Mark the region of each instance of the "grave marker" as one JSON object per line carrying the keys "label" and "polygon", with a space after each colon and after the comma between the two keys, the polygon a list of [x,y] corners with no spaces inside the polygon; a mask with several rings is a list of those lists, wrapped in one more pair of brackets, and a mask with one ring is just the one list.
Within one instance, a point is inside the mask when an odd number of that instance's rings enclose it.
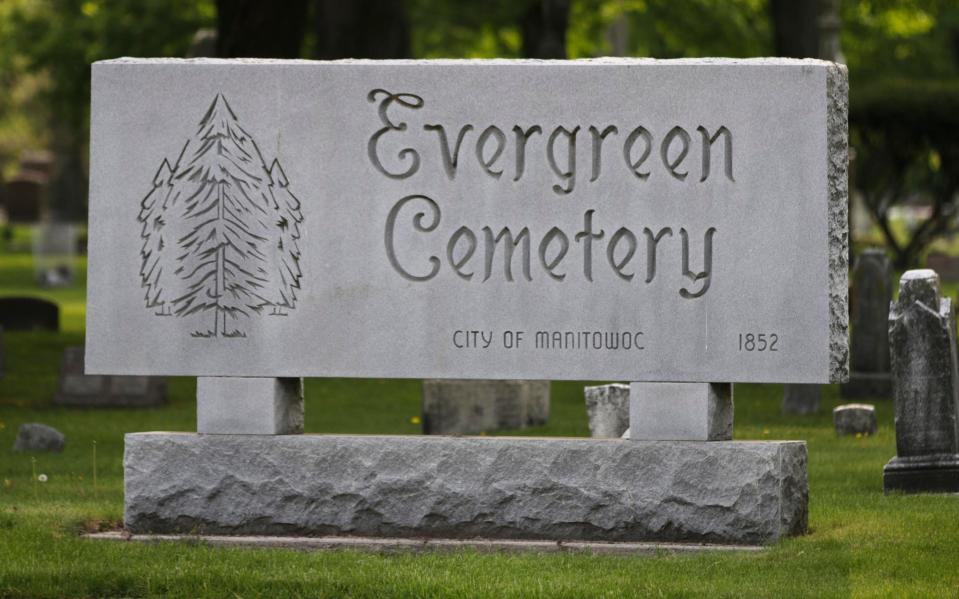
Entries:
{"label": "grave marker", "polygon": [[84,374],[84,349],[81,345],[65,348],[61,366],[58,390],[53,399],[54,405],[89,408],[139,408],[163,406],[166,402],[166,382],[162,377],[150,376],[122,376],[90,375]]}
{"label": "grave marker", "polygon": [[891,342],[896,417],[895,421],[897,454],[884,468],[884,489],[908,492],[959,492],[959,370],[957,366],[956,325],[955,313],[950,298],[941,296],[938,274],[931,270],[909,270],[901,276],[899,297],[889,316],[889,334]]}
{"label": "grave marker", "polygon": [[28,331],[32,330],[59,331],[59,321],[60,317],[59,306],[55,303],[42,298],[23,296],[11,296],[7,297],[0,297],[0,326],[7,331]]}
{"label": "grave marker", "polygon": [[[236,421],[196,434],[137,433],[127,436],[126,523],[131,530],[218,530],[245,533],[287,529],[362,534],[541,537],[767,542],[806,530],[805,443],[693,442],[731,437],[733,382],[830,383],[847,376],[846,189],[846,76],[844,67],[815,60],[400,61],[117,60],[93,65],[87,370],[92,373],[279,378],[330,376],[464,379],[599,379],[631,381],[649,416],[633,423],[632,440],[503,439],[240,435],[263,406],[289,406],[268,382],[252,410],[235,410]],[[319,509],[293,523],[275,499],[292,487]],[[249,482],[262,502],[241,511],[224,509]],[[694,409],[686,421],[662,401],[666,387]],[[673,511],[654,498],[679,496],[697,488],[692,504]],[[222,416],[229,408],[221,398],[204,404]],[[599,504],[611,505],[597,526],[590,518]],[[759,506],[762,510],[729,508],[717,517],[715,505]],[[260,423],[285,422],[274,409]],[[353,493],[349,506],[327,501]]]}
{"label": "grave marker", "polygon": [[883,250],[870,247],[857,257],[853,274],[853,285],[850,380],[840,387],[842,397],[857,398],[865,397],[890,398],[892,393],[888,323],[890,302],[892,298],[893,275],[890,261]]}

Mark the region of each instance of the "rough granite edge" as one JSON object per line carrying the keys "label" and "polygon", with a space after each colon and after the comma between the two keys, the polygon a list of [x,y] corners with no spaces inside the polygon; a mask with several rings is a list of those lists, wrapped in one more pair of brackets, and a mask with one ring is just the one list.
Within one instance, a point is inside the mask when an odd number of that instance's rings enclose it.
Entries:
{"label": "rough granite edge", "polygon": [[[683,453],[682,448],[709,449],[719,450],[719,460],[738,453],[735,448],[765,450],[765,463],[776,467],[761,476],[761,480],[778,488],[778,505],[775,514],[769,514],[764,530],[737,541],[763,545],[775,543],[785,537],[806,534],[808,507],[807,450],[805,441],[774,440],[766,441],[730,441],[712,442],[672,441],[633,442],[616,439],[445,436],[431,437],[399,435],[351,435],[333,434],[311,435],[206,435],[182,432],[146,432],[124,434],[124,523],[131,532],[170,532],[179,527],[198,532],[196,514],[184,514],[175,518],[145,524],[133,522],[139,517],[133,506],[136,490],[146,479],[153,488],[173,497],[182,494],[170,481],[158,479],[154,473],[137,466],[142,450],[168,452],[172,449],[185,447],[205,451],[224,444],[231,445],[238,442],[260,453],[264,447],[276,446],[290,452],[323,440],[387,444],[400,453],[420,450],[429,445],[466,446],[480,447],[511,446],[516,450],[549,444],[568,449],[598,448],[615,446],[643,451],[642,447],[661,448],[665,445],[674,445]],[[538,534],[502,535],[494,532],[477,538],[527,540],[531,539],[572,541],[580,537],[566,533],[562,537]],[[707,532],[687,538],[668,534],[659,541],[652,537],[643,542],[661,542],[667,540],[705,542],[726,544],[736,542]],[[221,529],[215,526],[208,533],[245,536],[251,533],[238,528]],[[609,540],[618,542],[628,539],[616,537],[594,539],[588,535],[581,540]],[[430,531],[418,530],[415,538],[435,537]],[[304,531],[288,532],[281,533],[304,536]],[[311,530],[306,536],[314,536],[317,531]],[[797,497],[801,497],[799,505],[794,502]],[[375,537],[384,536],[373,531]],[[794,509],[784,510],[790,504]]]}
{"label": "rough granite edge", "polygon": [[831,62],[817,59],[803,59],[772,57],[746,58],[730,58],[720,57],[665,59],[620,57],[604,57],[569,60],[561,59],[388,59],[367,59],[349,58],[326,61],[302,59],[236,58],[167,58],[120,57],[113,59],[95,61],[93,65],[106,64],[137,64],[141,65],[158,64],[211,65],[266,65],[270,64],[305,65],[315,64],[404,66],[437,65],[455,66],[460,65],[548,65],[572,66],[593,65],[655,66],[737,65],[750,66],[819,66],[833,68],[838,66]]}
{"label": "rough granite edge", "polygon": [[848,239],[848,72],[845,65],[831,63],[826,70],[827,116],[827,147],[828,225],[829,297],[830,328],[829,337],[829,379],[831,383],[843,383],[849,380]]}

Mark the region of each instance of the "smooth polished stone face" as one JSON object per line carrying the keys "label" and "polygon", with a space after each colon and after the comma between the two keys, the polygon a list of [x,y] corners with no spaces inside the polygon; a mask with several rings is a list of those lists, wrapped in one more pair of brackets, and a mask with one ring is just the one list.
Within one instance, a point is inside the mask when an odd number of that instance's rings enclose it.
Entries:
{"label": "smooth polished stone face", "polygon": [[826,383],[844,378],[847,369],[846,270],[846,73],[833,63],[779,59],[652,61],[608,59],[585,62],[446,61],[424,62],[191,61],[122,59],[93,65],[87,369],[89,373],[278,377],[322,376]]}

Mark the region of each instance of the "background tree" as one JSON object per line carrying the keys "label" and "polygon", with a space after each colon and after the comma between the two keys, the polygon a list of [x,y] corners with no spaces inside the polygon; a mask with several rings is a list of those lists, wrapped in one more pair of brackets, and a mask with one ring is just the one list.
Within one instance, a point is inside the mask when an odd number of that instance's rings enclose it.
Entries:
{"label": "background tree", "polygon": [[569,0],[532,0],[526,9],[521,21],[522,49],[524,57],[546,59],[567,59],[567,46],[566,42],[570,4]]}
{"label": "background tree", "polygon": [[315,59],[328,60],[347,58],[360,58],[379,59],[412,57],[410,37],[411,26],[405,2],[398,0],[356,0],[349,2],[338,0],[315,0],[314,6],[312,50],[311,54]]}
{"label": "background tree", "polygon": [[820,45],[819,40],[819,7],[821,0],[770,0],[769,6],[773,28],[773,48],[776,56],[799,58],[815,58],[819,56]]}
{"label": "background tree", "polygon": [[216,0],[217,20],[217,56],[228,57],[298,58],[300,55],[306,27],[308,0],[285,0],[281,3],[258,0]]}
{"label": "background tree", "polygon": [[212,23],[212,4],[190,0],[139,0],[133,5],[123,2],[83,0],[3,0],[12,3],[2,15],[6,21],[0,41],[0,52],[29,72],[45,74],[44,83],[36,93],[43,106],[43,125],[50,133],[50,144],[55,153],[55,163],[49,203],[58,217],[82,221],[86,215],[86,146],[88,138],[90,83],[90,64],[97,60],[127,56],[182,56],[195,30],[200,26]]}

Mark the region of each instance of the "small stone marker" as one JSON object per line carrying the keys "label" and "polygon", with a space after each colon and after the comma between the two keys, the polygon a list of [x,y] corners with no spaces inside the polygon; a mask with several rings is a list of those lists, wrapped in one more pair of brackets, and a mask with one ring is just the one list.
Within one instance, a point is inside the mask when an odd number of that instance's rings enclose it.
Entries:
{"label": "small stone marker", "polygon": [[550,381],[512,380],[439,380],[423,380],[422,393],[422,433],[435,435],[468,434],[541,426],[548,422],[550,403]]}
{"label": "small stone marker", "polygon": [[892,397],[888,329],[889,307],[892,296],[893,277],[891,264],[883,249],[870,248],[857,257],[853,273],[852,302],[851,363],[850,381],[840,387],[842,397],[855,398],[873,397],[881,399]]}
{"label": "small stone marker", "polygon": [[0,326],[7,331],[25,331],[38,330],[55,332],[59,330],[59,308],[57,304],[45,299],[33,297],[0,297]]}
{"label": "small stone marker", "polygon": [[20,426],[13,448],[14,452],[44,452],[61,453],[65,445],[65,436],[55,428],[39,423],[25,423]]}
{"label": "small stone marker", "polygon": [[949,298],[941,296],[938,276],[933,270],[910,270],[901,276],[899,297],[890,314],[889,329],[895,397],[897,455],[884,467],[884,489],[910,492],[959,492],[959,372],[957,368],[956,323],[954,310]]}
{"label": "small stone marker", "polygon": [[55,405],[74,407],[95,408],[106,408],[125,407],[135,408],[163,406],[166,402],[166,382],[162,377],[146,376],[123,376],[89,375],[84,373],[84,346],[73,346],[65,349],[60,373],[59,388],[53,399]]}
{"label": "small stone marker", "polygon": [[588,386],[584,388],[584,394],[591,437],[598,438],[611,438],[622,437],[629,428],[629,396],[630,388],[628,384],[610,384],[599,386]]}
{"label": "small stone marker", "polygon": [[[847,80],[845,67],[816,60],[374,61],[303,61],[121,59],[93,65],[87,368],[93,373],[198,376],[198,430],[213,434],[127,434],[125,524],[132,530],[190,529],[223,532],[589,539],[767,543],[807,529],[806,445],[801,442],[732,443],[732,382],[819,384],[844,381],[848,373],[847,194]],[[291,395],[277,391],[281,376],[630,381],[630,440],[284,435]],[[528,423],[534,410],[512,403],[513,416]],[[424,407],[424,426],[433,431],[434,419]]]}
{"label": "small stone marker", "polygon": [[630,440],[675,440],[714,441],[731,440],[733,429],[733,391],[732,384],[660,383],[631,383],[630,388]]}
{"label": "small stone marker", "polygon": [[877,420],[874,405],[856,403],[841,405],[833,409],[834,427],[839,436],[851,435],[874,435],[877,430]]}
{"label": "small stone marker", "polygon": [[820,385],[806,384],[786,384],[784,387],[782,410],[783,414],[796,415],[807,415],[817,413],[821,399],[822,391]]}

